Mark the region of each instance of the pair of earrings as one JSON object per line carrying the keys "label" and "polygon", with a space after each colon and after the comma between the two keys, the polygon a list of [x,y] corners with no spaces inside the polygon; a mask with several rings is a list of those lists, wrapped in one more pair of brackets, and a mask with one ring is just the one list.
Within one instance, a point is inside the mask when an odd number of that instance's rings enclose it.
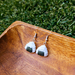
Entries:
{"label": "pair of earrings", "polygon": [[37,51],[36,48],[35,43],[35,39],[37,36],[37,34],[35,34],[33,41],[30,42],[26,44],[25,49],[28,51],[33,53],[36,52],[36,54],[43,56],[46,56],[44,57],[48,56],[48,51],[46,45],[47,39],[48,41],[48,36],[46,36],[46,39],[43,46],[42,44],[41,46],[37,48]]}

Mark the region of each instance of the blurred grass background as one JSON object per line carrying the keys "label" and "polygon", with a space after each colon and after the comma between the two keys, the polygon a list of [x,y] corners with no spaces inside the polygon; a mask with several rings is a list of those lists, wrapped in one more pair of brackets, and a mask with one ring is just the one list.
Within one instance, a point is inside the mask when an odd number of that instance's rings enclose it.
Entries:
{"label": "blurred grass background", "polygon": [[12,23],[17,20],[24,21],[24,22],[38,26],[48,30],[51,30],[55,32],[69,36],[75,38],[75,0],[0,0],[0,33],[1,35],[3,31]]}

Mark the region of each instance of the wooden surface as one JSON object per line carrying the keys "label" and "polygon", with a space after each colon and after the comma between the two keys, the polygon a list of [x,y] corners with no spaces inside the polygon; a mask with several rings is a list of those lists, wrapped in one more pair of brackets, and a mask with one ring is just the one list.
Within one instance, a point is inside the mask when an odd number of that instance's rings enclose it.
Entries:
{"label": "wooden surface", "polygon": [[44,57],[40,56],[35,53],[31,53],[27,52],[24,48],[27,43],[31,41],[32,41],[33,37],[36,31],[37,34],[36,43],[37,48],[43,44],[45,40],[46,34],[47,36],[50,32],[50,31],[34,26],[23,22],[17,21],[15,22],[9,26],[7,30],[5,30],[5,31],[0,37],[0,75],[75,75],[75,39],[59,34],[52,32],[52,34],[50,34],[47,44],[48,51],[49,53],[48,57]]}

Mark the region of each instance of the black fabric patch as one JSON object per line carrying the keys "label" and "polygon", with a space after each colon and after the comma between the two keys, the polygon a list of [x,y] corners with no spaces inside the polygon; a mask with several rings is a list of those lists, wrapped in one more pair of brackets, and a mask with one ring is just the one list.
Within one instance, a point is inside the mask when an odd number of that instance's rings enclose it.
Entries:
{"label": "black fabric patch", "polygon": [[38,51],[38,55],[44,56],[44,52],[40,51]]}
{"label": "black fabric patch", "polygon": [[25,49],[30,52],[32,52],[32,48],[28,47]]}

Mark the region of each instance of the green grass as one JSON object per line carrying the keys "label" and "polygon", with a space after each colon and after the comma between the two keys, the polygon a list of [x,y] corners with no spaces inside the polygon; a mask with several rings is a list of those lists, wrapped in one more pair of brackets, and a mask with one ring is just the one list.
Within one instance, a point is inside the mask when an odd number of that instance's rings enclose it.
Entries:
{"label": "green grass", "polygon": [[51,30],[55,32],[69,36],[75,38],[75,0],[1,0],[0,3],[0,33],[1,35],[3,31],[12,23],[17,20],[23,21],[27,23],[31,24],[44,28],[48,30]]}

